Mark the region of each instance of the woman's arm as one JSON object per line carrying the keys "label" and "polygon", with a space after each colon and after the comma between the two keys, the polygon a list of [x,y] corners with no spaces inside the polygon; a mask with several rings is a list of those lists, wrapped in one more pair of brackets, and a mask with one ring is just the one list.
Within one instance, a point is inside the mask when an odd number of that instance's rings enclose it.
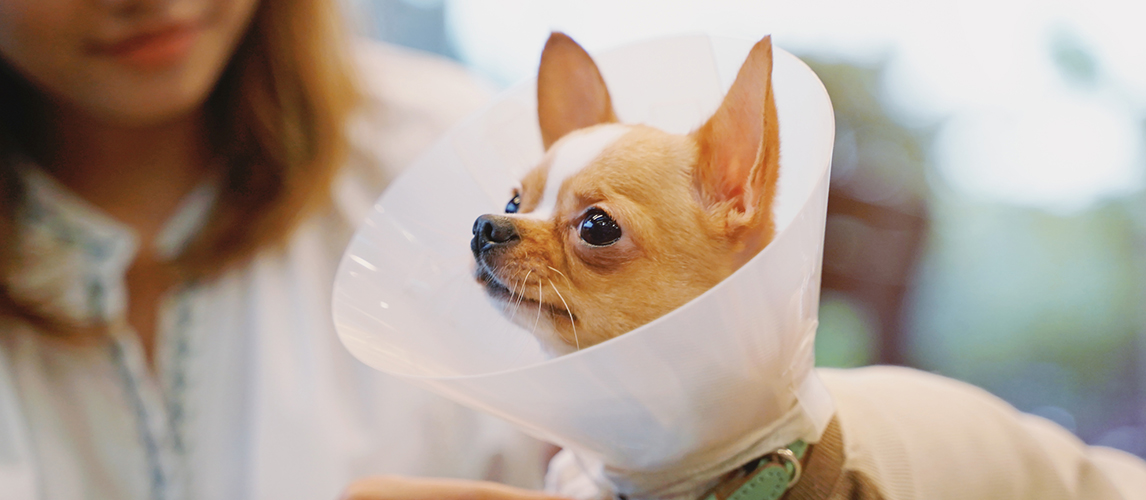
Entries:
{"label": "woman's arm", "polygon": [[542,492],[516,488],[493,482],[430,478],[412,478],[397,476],[376,476],[358,480],[351,484],[343,494],[342,500],[568,500]]}

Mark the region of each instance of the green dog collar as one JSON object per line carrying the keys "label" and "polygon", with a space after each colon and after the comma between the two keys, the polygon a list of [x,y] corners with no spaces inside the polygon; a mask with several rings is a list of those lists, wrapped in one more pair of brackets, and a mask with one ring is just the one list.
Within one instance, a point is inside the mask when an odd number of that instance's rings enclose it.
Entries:
{"label": "green dog collar", "polygon": [[807,452],[808,446],[804,441],[796,441],[786,447],[765,455],[742,466],[701,498],[705,500],[777,500],[800,479],[802,472],[801,460]]}

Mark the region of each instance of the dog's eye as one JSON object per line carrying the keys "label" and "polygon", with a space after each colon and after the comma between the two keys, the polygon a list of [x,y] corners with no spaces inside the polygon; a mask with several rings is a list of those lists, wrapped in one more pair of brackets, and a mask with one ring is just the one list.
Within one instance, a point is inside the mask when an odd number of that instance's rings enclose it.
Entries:
{"label": "dog's eye", "polygon": [[505,213],[517,213],[520,208],[521,198],[520,194],[515,191],[512,198],[505,207]]}
{"label": "dog's eye", "polygon": [[593,208],[588,211],[586,216],[582,221],[580,225],[579,232],[580,238],[588,244],[596,246],[606,246],[616,242],[622,237],[622,230],[610,216],[599,208]]}

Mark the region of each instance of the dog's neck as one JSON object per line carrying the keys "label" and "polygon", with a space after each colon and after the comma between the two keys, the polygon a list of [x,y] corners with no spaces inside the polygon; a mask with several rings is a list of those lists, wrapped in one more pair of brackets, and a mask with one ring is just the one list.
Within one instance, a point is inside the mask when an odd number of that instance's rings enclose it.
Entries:
{"label": "dog's neck", "polygon": [[[774,450],[757,453],[758,449],[754,447],[737,454],[732,458],[710,467],[699,468],[681,467],[649,473],[624,472],[609,468],[598,462],[578,456],[567,450],[558,455],[550,465],[546,488],[557,493],[579,499],[612,500],[623,498],[629,500],[655,499],[660,500],[704,500],[705,495],[720,486],[735,469]],[[827,498],[839,488],[844,486],[844,445],[839,423],[833,419],[818,443],[810,447],[803,460],[803,472],[799,481],[790,488],[785,499],[790,500],[818,500]]]}
{"label": "dog's neck", "polygon": [[744,449],[723,460],[716,462],[701,460],[691,460],[684,462],[673,468],[651,472],[622,471],[603,467],[604,477],[616,488],[617,492],[630,499],[655,498],[659,500],[700,500],[703,494],[717,486],[728,473],[749,462],[776,449],[769,443],[762,441],[754,445]]}

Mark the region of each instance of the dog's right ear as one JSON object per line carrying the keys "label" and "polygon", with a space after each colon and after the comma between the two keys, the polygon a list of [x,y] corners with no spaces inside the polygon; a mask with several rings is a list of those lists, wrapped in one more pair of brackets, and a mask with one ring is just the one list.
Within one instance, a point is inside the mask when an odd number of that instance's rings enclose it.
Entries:
{"label": "dog's right ear", "polygon": [[772,207],[779,174],[779,131],[771,78],[773,62],[771,40],[768,35],[753,47],[719,108],[709,120],[692,134],[700,148],[694,179],[700,198],[706,206],[725,221],[725,227],[732,231],[748,230],[761,245],[771,238],[773,230]]}
{"label": "dog's right ear", "polygon": [[542,52],[538,81],[538,115],[544,147],[547,151],[554,143],[569,132],[594,125],[617,121],[606,86],[596,65],[585,50],[565,34],[553,31]]}

